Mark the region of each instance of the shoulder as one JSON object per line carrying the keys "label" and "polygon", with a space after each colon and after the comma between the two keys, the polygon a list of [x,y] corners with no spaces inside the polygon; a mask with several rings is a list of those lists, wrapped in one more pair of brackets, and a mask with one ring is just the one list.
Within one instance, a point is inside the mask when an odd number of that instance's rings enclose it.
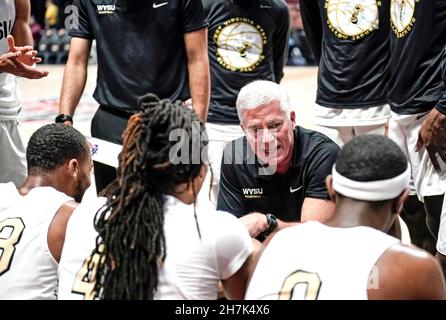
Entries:
{"label": "shoulder", "polygon": [[296,126],[294,133],[295,133],[296,142],[300,147],[294,149],[298,152],[304,157],[308,157],[316,153],[326,153],[335,156],[339,153],[340,149],[338,145],[333,141],[325,135],[317,131],[311,130]]}
{"label": "shoulder", "polygon": [[10,183],[0,183],[0,196],[2,200],[1,202],[0,200],[0,209],[6,207],[8,207],[12,205],[22,197],[15,186],[12,182],[8,182]]}
{"label": "shoulder", "polygon": [[335,149],[339,150],[340,149],[338,145],[328,137],[322,133],[318,131],[302,128],[304,127],[296,126],[294,131],[296,136],[300,138],[299,139],[306,144],[315,146],[318,145],[322,145]]}
{"label": "shoulder", "polygon": [[439,264],[432,255],[425,251],[414,246],[407,246],[397,243],[387,249],[379,259],[375,265],[377,274],[379,281],[379,286],[378,290],[369,290],[369,298],[384,299],[429,299],[446,298],[444,278]]}
{"label": "shoulder", "polygon": [[393,258],[396,265],[401,266],[406,266],[410,267],[413,271],[420,271],[424,270],[427,272],[428,270],[433,271],[437,268],[437,263],[434,257],[426,251],[414,246],[409,246],[399,243],[390,247],[386,252],[389,255]]}

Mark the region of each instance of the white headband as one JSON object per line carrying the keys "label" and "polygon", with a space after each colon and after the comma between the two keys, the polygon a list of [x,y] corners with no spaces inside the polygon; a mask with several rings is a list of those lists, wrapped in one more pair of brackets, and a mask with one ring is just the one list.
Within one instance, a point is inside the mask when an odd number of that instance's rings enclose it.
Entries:
{"label": "white headband", "polygon": [[359,200],[368,201],[380,201],[393,199],[400,195],[409,185],[411,174],[410,166],[407,167],[406,171],[399,175],[390,179],[371,181],[355,181],[343,176],[337,172],[334,165],[332,170],[333,186],[335,191],[347,197]]}

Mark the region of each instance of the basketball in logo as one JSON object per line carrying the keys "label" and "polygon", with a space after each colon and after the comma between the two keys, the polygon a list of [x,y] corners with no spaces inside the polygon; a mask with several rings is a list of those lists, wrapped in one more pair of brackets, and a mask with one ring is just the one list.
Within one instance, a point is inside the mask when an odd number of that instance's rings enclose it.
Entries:
{"label": "basketball in logo", "polygon": [[245,22],[236,22],[225,25],[216,36],[217,52],[221,64],[227,68],[236,71],[247,71],[246,69],[254,66],[263,58],[263,37],[257,28],[252,24]]}
{"label": "basketball in logo", "polygon": [[345,36],[352,37],[357,36],[372,31],[377,28],[379,23],[378,8],[378,3],[374,0],[328,0],[325,6],[327,11],[327,15],[329,23],[334,30],[340,34]]}

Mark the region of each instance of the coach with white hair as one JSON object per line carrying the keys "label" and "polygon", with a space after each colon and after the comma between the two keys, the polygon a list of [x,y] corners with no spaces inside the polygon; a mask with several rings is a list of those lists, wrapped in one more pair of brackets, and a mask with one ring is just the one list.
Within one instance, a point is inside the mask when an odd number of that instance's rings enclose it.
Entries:
{"label": "coach with white hair", "polygon": [[243,220],[252,237],[262,238],[275,230],[279,230],[291,224],[311,220],[323,221],[331,216],[334,210],[334,205],[329,199],[324,180],[330,172],[340,148],[332,140],[320,133],[295,126],[295,112],[290,110],[289,96],[278,84],[268,81],[255,81],[241,88],[236,104],[241,126],[246,136],[227,144],[222,160],[220,190],[218,198],[217,209],[230,212]]}

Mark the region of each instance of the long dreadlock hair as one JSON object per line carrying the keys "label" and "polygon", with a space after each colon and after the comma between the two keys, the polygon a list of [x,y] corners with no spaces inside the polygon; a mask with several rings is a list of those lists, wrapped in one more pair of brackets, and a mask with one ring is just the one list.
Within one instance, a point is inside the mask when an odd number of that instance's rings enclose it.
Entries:
{"label": "long dreadlock hair", "polygon": [[[200,156],[199,163],[191,161],[192,153],[189,153],[188,163],[173,164],[169,159],[169,152],[178,141],[170,141],[169,134],[176,129],[182,129],[191,138],[193,124],[200,123],[200,136],[204,131],[204,125],[193,110],[183,107],[180,102],[173,103],[169,100],[159,100],[154,94],[147,94],[138,101],[141,112],[134,115],[129,119],[128,125],[123,134],[123,149],[119,157],[119,166],[116,180],[101,193],[107,197],[106,204],[96,213],[95,226],[99,234],[96,247],[91,257],[97,254],[102,255],[96,273],[95,291],[101,299],[153,299],[158,283],[158,265],[164,261],[166,254],[164,233],[163,229],[164,219],[162,194],[171,192],[180,184],[190,182],[199,175],[203,162]],[[208,142],[200,139],[200,153]],[[193,139],[188,139],[187,143],[190,151]]]}

